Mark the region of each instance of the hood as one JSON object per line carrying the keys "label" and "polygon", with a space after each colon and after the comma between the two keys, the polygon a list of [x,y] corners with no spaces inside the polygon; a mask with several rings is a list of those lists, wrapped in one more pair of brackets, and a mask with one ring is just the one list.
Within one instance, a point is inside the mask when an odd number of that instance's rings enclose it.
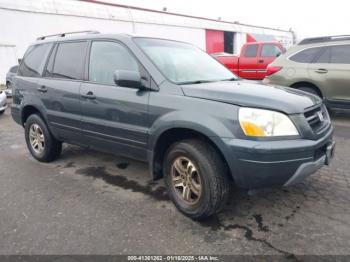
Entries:
{"label": "hood", "polygon": [[302,91],[286,87],[266,85],[258,82],[252,81],[240,80],[238,81],[227,81],[207,83],[188,85],[183,85],[182,87],[183,91],[186,96],[199,98],[223,102],[241,106],[254,107],[281,111],[287,114],[292,114],[303,113],[306,109],[322,102],[322,100],[316,96]]}

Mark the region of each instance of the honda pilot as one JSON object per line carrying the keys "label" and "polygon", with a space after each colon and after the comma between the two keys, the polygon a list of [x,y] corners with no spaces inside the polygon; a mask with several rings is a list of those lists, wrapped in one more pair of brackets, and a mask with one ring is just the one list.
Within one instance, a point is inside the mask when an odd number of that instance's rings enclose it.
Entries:
{"label": "honda pilot", "polygon": [[274,186],[289,186],[299,182],[325,165],[329,164],[334,152],[333,129],[327,110],[321,99],[314,95],[289,88],[269,86],[240,79],[209,55],[191,44],[169,40],[123,35],[109,35],[92,32],[81,32],[71,36],[65,34],[41,37],[29,47],[20,65],[14,81],[14,94],[12,108],[13,119],[24,128],[25,139],[31,155],[39,161],[49,162],[58,158],[61,153],[63,143],[89,146],[96,149],[146,162],[153,179],[164,178],[169,196],[179,210],[193,219],[202,219],[220,211],[225,204],[232,184],[239,188],[251,189]]}

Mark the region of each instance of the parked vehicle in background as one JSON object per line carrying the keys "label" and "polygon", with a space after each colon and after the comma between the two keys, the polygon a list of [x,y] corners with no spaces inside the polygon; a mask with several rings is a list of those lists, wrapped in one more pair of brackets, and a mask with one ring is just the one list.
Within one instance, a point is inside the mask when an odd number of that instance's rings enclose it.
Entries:
{"label": "parked vehicle in background", "polygon": [[53,39],[42,37],[27,50],[14,81],[14,97],[11,109],[13,119],[25,129],[25,137],[28,148],[34,158],[43,162],[53,161],[61,155],[62,142],[86,145],[97,149],[148,162],[151,175],[155,180],[164,177],[169,196],[180,211],[194,219],[205,218],[217,212],[224,206],[229,193],[231,181],[238,187],[250,189],[275,185],[289,186],[296,183],[328,164],[334,153],[333,130],[328,113],[320,98],[291,89],[280,87],[276,88],[239,79],[225,67],[200,49],[187,43],[168,40],[120,35],[105,35],[96,33],[67,38],[65,33]]}
{"label": "parked vehicle in background", "polygon": [[7,90],[6,88],[5,92],[7,96],[8,97],[12,97],[12,91],[13,79],[16,74],[17,74],[18,66],[18,65],[15,66],[11,67],[7,74],[6,75],[6,84]]}
{"label": "parked vehicle in background", "polygon": [[276,85],[288,86],[311,93],[325,99],[326,103],[329,108],[333,108],[350,109],[350,36],[329,36],[327,37],[321,37],[305,39],[278,58],[268,67],[268,76],[264,79],[264,83]]}
{"label": "parked vehicle in background", "polygon": [[6,108],[7,108],[7,97],[4,91],[2,90],[0,90],[0,114],[3,114],[4,113]]}
{"label": "parked vehicle in background", "polygon": [[232,72],[236,75],[242,78],[256,80],[262,80],[266,76],[266,72],[267,66],[275,60],[280,55],[285,52],[284,46],[278,42],[253,42],[251,43],[247,43],[242,47],[241,52],[239,56],[225,53],[220,53],[212,54],[217,60],[223,64]]}

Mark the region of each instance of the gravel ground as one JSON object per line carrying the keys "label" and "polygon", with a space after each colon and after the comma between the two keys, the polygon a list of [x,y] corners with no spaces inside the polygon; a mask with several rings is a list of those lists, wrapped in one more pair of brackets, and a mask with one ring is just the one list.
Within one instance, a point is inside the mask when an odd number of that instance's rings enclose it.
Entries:
{"label": "gravel ground", "polygon": [[224,211],[217,216],[200,223],[192,221],[179,213],[168,199],[162,181],[156,182],[151,181],[145,164],[79,147],[65,145],[61,159],[49,164],[39,163],[30,156],[24,141],[23,129],[12,121],[9,109],[0,118],[0,146],[2,153],[0,159],[0,254],[142,254],[217,254],[281,255],[287,258],[295,258],[299,255],[311,254],[318,255],[350,255],[350,113],[341,113],[333,114],[337,146],[335,157],[330,167],[326,167],[300,184],[286,188],[273,188],[250,192],[239,190],[232,193],[230,200]]}

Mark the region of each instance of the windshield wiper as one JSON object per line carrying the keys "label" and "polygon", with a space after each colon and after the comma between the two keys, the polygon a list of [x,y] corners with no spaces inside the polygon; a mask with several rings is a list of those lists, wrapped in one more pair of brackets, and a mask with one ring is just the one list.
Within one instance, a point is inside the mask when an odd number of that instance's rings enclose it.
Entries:
{"label": "windshield wiper", "polygon": [[196,84],[207,83],[211,82],[215,82],[216,81],[208,80],[196,80],[194,81],[190,81],[177,83],[181,85]]}
{"label": "windshield wiper", "polygon": [[232,78],[220,80],[221,81],[236,81],[239,79],[235,77],[232,77]]}

